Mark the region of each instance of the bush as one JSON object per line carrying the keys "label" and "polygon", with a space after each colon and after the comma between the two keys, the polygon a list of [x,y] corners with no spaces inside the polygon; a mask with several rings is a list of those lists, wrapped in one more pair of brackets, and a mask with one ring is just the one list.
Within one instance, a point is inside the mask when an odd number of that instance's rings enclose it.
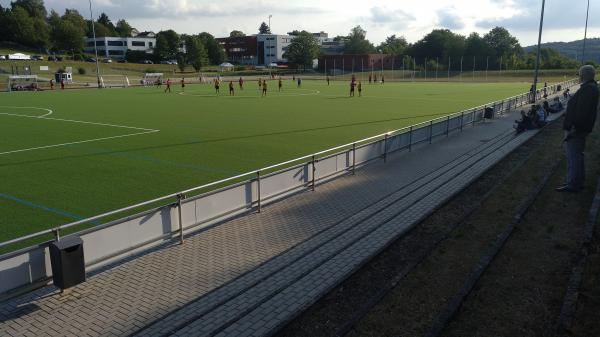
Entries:
{"label": "bush", "polygon": [[78,70],[79,75],[85,75],[86,73],[86,69],[82,67],[79,67]]}

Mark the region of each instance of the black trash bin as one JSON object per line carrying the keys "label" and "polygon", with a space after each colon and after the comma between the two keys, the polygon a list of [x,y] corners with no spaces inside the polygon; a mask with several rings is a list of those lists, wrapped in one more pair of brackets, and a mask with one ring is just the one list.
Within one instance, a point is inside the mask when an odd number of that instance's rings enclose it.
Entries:
{"label": "black trash bin", "polygon": [[51,243],[49,248],[50,252],[52,271],[53,275],[54,285],[61,289],[67,289],[84,282],[86,278],[83,247],[83,242],[81,238],[74,236],[70,236]]}
{"label": "black trash bin", "polygon": [[493,119],[494,115],[494,108],[490,107],[486,107],[485,110],[484,114],[484,118],[489,119]]}

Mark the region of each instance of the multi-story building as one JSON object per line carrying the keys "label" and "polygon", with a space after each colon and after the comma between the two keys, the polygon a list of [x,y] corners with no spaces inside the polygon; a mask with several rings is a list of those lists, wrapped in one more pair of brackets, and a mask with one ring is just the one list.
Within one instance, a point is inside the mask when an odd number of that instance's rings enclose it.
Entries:
{"label": "multi-story building", "polygon": [[130,50],[144,51],[148,53],[152,53],[156,45],[156,41],[155,34],[151,32],[143,32],[134,37],[97,37],[94,44],[94,38],[86,38],[84,50],[87,53],[94,53],[94,47],[97,47],[99,56],[102,55],[107,58],[115,58],[120,59],[125,58],[126,52]]}
{"label": "multi-story building", "polygon": [[288,61],[283,56],[287,48],[295,37],[288,35],[266,34],[256,34],[259,53],[258,58],[258,64],[269,65],[273,63],[285,63]]}
{"label": "multi-story building", "polygon": [[217,40],[225,50],[229,62],[233,63],[249,65],[257,65],[259,56],[258,45],[256,36],[243,36],[245,37],[240,37],[218,38]]}

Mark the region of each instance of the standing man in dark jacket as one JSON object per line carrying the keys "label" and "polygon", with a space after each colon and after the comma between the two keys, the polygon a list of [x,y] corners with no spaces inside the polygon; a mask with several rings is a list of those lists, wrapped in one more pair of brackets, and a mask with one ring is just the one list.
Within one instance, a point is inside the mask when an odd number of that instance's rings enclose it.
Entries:
{"label": "standing man in dark jacket", "polygon": [[568,104],[563,127],[565,134],[565,144],[567,160],[567,180],[565,185],[555,189],[560,192],[580,192],[584,187],[585,174],[584,157],[584,153],[586,138],[589,133],[592,132],[596,119],[598,111],[599,93],[598,83],[594,80],[595,76],[595,67],[588,65],[581,67],[579,74],[582,86],[573,96]]}

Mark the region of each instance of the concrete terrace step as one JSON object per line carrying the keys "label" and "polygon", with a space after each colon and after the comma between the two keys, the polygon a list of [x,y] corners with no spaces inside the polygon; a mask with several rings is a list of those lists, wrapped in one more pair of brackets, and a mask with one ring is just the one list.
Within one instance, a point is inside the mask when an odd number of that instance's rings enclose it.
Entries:
{"label": "concrete terrace step", "polygon": [[[141,331],[138,335],[162,336],[170,334],[208,336],[224,330],[223,334],[238,325],[237,320],[245,321],[242,327],[234,332],[234,336],[249,327],[258,324],[248,320],[244,316],[263,306],[272,307],[276,297],[293,287],[304,278],[322,268],[329,277],[329,282],[323,279],[316,281],[328,289],[341,281],[344,275],[338,275],[328,265],[347,251],[364,240],[368,241],[368,253],[376,252],[397,235],[409,228],[420,219],[461,188],[527,139],[525,135],[514,138],[512,133],[502,134],[481,148],[471,151],[392,193],[378,202],[331,227],[318,235],[218,290],[192,303]],[[266,328],[280,325],[296,314],[298,310],[293,310],[284,315],[287,306],[284,302],[280,310],[275,311],[276,316],[268,318]],[[302,285],[295,294],[298,298],[286,298],[293,303],[308,300],[303,307],[323,294],[309,287],[302,291]],[[372,236],[391,223],[397,225],[398,218],[408,220],[396,227],[400,232],[393,236],[385,236],[385,240],[378,242]],[[214,296],[222,300],[227,298],[226,294],[236,294],[215,308]],[[365,260],[361,257],[353,264],[358,266]],[[257,336],[266,332],[258,328]],[[347,261],[344,265],[353,265]],[[258,317],[264,317],[262,311]]]}

